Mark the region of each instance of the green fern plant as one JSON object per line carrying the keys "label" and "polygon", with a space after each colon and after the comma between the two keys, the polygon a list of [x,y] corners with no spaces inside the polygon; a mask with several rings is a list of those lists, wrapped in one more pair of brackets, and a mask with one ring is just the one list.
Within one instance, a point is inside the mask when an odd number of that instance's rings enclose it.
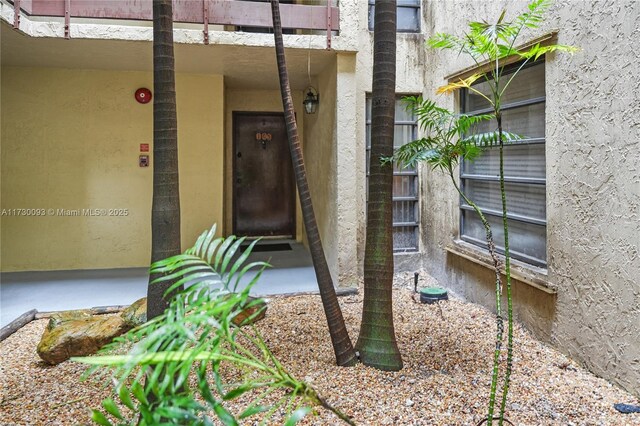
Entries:
{"label": "green fern plant", "polygon": [[[96,373],[109,376],[114,384],[114,398],[104,399],[101,410],[92,410],[92,420],[100,425],[212,425],[215,419],[226,425],[237,425],[239,420],[260,415],[264,424],[277,413],[284,413],[287,425],[293,425],[320,405],[349,424],[354,424],[347,416],[321,398],[311,386],[295,378],[274,356],[255,327],[236,327],[233,318],[246,309],[262,306],[262,299],[250,301],[248,293],[268,264],[261,262],[246,263],[255,241],[240,254],[239,249],[245,238],[215,238],[215,226],[198,238],[195,245],[184,253],[152,264],[150,273],[160,276],[153,283],[171,282],[166,294],[175,293],[164,314],[125,334],[103,349],[98,356],[72,359],[91,366],[86,376]],[[240,414],[232,414],[224,404],[248,393],[254,398]],[[238,291],[243,277],[252,269],[258,272],[242,290]],[[235,379],[230,383],[222,371],[232,372]],[[249,322],[261,312],[256,311],[244,321]]]}
{"label": "green fern plant", "polygon": [[[498,361],[501,349],[503,326],[501,299],[502,286],[499,267],[489,225],[481,211],[459,188],[453,174],[453,170],[462,157],[472,161],[484,147],[497,147],[499,151],[499,178],[501,197],[504,240],[505,285],[507,302],[508,335],[507,346],[507,362],[502,389],[502,396],[498,418],[499,424],[503,424],[513,362],[513,315],[511,281],[511,266],[504,173],[504,145],[517,140],[518,136],[503,130],[502,113],[502,97],[520,71],[526,64],[552,52],[576,52],[576,47],[554,44],[543,45],[537,44],[520,49],[515,46],[522,32],[528,29],[537,29],[543,22],[545,13],[551,5],[551,0],[535,0],[528,5],[527,10],[510,21],[505,20],[506,10],[502,12],[495,23],[481,22],[470,22],[466,33],[460,37],[444,33],[437,34],[426,42],[431,48],[454,50],[471,58],[481,71],[469,77],[452,82],[438,89],[436,94],[447,94],[463,88],[485,99],[493,111],[490,116],[472,117],[454,114],[438,107],[432,101],[413,102],[420,123],[430,136],[403,147],[393,157],[400,161],[426,161],[434,167],[444,170],[448,173],[461,196],[479,215],[487,233],[487,241],[496,272],[496,303],[497,321],[496,344],[487,422],[490,426],[493,420],[498,378]],[[496,120],[496,129],[492,132],[466,137],[471,125],[486,119]],[[503,73],[506,59],[516,58],[521,61],[520,66],[510,76]],[[488,95],[476,89],[473,84],[480,79],[484,79],[489,89]]]}

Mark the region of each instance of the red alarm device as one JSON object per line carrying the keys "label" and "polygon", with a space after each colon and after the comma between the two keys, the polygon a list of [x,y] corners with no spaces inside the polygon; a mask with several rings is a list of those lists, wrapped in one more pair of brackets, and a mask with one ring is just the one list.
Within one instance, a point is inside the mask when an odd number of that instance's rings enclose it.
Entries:
{"label": "red alarm device", "polygon": [[139,88],[135,93],[135,98],[139,103],[144,104],[148,103],[150,102],[152,98],[152,94],[150,90],[146,88]]}

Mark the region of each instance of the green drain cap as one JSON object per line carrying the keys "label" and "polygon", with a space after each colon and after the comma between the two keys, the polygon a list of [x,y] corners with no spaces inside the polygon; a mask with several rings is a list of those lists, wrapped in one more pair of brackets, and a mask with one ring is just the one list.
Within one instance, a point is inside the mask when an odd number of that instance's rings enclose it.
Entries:
{"label": "green drain cap", "polygon": [[435,303],[441,300],[448,300],[448,294],[446,290],[442,288],[438,287],[428,287],[420,290],[420,299],[422,303]]}

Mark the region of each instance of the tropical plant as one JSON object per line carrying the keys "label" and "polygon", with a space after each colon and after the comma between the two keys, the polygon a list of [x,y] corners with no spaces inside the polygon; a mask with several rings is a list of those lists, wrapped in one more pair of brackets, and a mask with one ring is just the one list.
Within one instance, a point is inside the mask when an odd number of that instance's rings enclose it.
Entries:
{"label": "tropical plant", "polygon": [[[551,0],[535,0],[528,5],[527,11],[509,21],[505,20],[506,10],[502,12],[495,23],[481,22],[470,22],[468,31],[461,37],[444,33],[435,34],[427,43],[430,47],[438,49],[451,49],[468,56],[474,61],[480,71],[470,77],[453,82],[438,89],[436,93],[445,94],[464,88],[485,99],[493,111],[493,115],[481,117],[457,116],[448,111],[438,108],[430,101],[418,102],[416,106],[422,125],[430,132],[430,136],[401,148],[394,158],[402,161],[411,160],[425,160],[433,166],[445,170],[451,177],[462,197],[479,215],[487,233],[487,241],[496,271],[496,302],[497,324],[496,345],[487,421],[490,426],[493,420],[498,378],[498,364],[502,339],[502,321],[500,268],[496,256],[490,228],[480,209],[457,186],[453,170],[461,158],[471,160],[477,156],[483,147],[497,147],[499,151],[499,178],[501,197],[504,238],[504,265],[506,281],[507,314],[508,324],[507,360],[502,389],[502,397],[498,416],[499,424],[503,425],[513,363],[513,315],[511,281],[511,268],[504,173],[504,145],[519,138],[503,129],[502,98],[514,79],[527,63],[538,59],[548,53],[560,51],[572,53],[576,48],[564,45],[550,44],[545,45],[537,44],[520,48],[516,44],[523,30],[539,28],[543,20],[543,16],[550,6]],[[495,119],[497,127],[495,131],[471,137],[466,136],[471,125],[488,118]],[[518,67],[511,75],[505,75],[504,68],[509,58],[521,61]],[[473,84],[483,78],[490,92],[486,94],[476,88]]]}
{"label": "tropical plant", "polygon": [[[117,401],[109,397],[102,402],[102,410],[92,410],[92,419],[99,425],[212,425],[215,418],[225,425],[236,425],[238,420],[260,414],[264,423],[278,412],[284,413],[287,425],[292,425],[312,411],[314,406],[323,406],[349,424],[354,424],[348,417],[322,399],[312,387],[290,374],[271,352],[256,328],[238,327],[233,322],[240,313],[262,306],[262,299],[249,300],[249,292],[267,265],[262,262],[245,263],[256,241],[241,253],[237,253],[245,238],[215,238],[215,227],[199,236],[195,245],[184,253],[152,264],[151,272],[159,276],[152,285],[170,282],[167,294],[175,293],[163,314],[120,337],[103,349],[98,356],[72,359],[91,365],[87,375],[98,371],[111,374]],[[236,417],[224,405],[242,395],[253,395],[251,403]],[[245,274],[256,269],[256,273],[244,287]],[[260,313],[258,308],[242,323],[248,323]],[[149,396],[154,395],[156,399],[151,403]]]}
{"label": "tropical plant", "polygon": [[[178,176],[177,128],[175,82],[175,67],[173,43],[173,16],[171,0],[153,0],[153,128],[154,132],[153,143],[153,171],[152,226],[152,244],[151,263],[181,253],[179,182]],[[163,298],[170,283],[166,282],[156,285],[150,285],[155,277],[150,276],[147,294],[147,317],[151,319],[162,314],[170,302]]]}
{"label": "tropical plant", "polygon": [[279,0],[271,0],[271,4],[274,32],[276,55],[284,113],[289,144],[294,171],[309,248],[317,279],[322,302],[336,359],[337,365],[344,366],[354,365],[357,361],[356,354],[349,336],[339,304],[324,252],[315,216],[307,179],[305,165],[302,150],[299,139],[296,120],[285,57],[279,6]]}
{"label": "tropical plant", "polygon": [[374,61],[373,65],[371,139],[369,189],[364,267],[364,286],[363,309],[361,327],[356,347],[364,364],[383,370],[396,371],[402,369],[402,360],[395,336],[392,307],[392,290],[394,267],[393,250],[392,215],[393,165],[379,161],[393,154],[395,102],[396,58],[396,0],[376,0],[374,20]]}
{"label": "tropical plant", "polygon": [[[495,275],[496,321],[496,338],[493,362],[491,395],[494,401],[499,367],[499,359],[502,346],[504,327],[501,298],[502,294],[501,262],[497,253],[492,230],[489,222],[479,206],[464,193],[458,184],[455,175],[455,171],[461,160],[473,161],[481,153],[482,148],[494,146],[498,137],[496,132],[468,135],[469,131],[478,123],[493,118],[493,115],[483,115],[471,116],[463,114],[456,114],[444,108],[437,107],[435,102],[417,97],[406,97],[408,107],[414,109],[421,129],[429,135],[405,145],[396,151],[391,159],[406,167],[413,167],[420,162],[426,162],[435,170],[440,170],[449,176],[456,190],[462,198],[478,215],[485,230],[485,236]],[[515,134],[504,132],[503,137],[506,143],[516,141],[521,138]]]}

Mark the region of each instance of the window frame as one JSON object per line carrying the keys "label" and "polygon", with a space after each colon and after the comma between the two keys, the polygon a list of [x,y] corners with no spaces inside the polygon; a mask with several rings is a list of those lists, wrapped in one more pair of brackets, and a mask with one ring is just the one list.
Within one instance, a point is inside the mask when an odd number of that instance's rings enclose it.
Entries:
{"label": "window frame", "polygon": [[[415,196],[396,196],[392,194],[392,204],[397,201],[413,201],[414,214],[415,220],[412,222],[392,222],[392,228],[414,227],[415,239],[415,247],[393,248],[394,254],[415,253],[420,252],[420,230],[421,226],[420,215],[420,180],[418,166],[413,170],[393,170],[393,176],[413,177],[415,189]],[[370,134],[371,118],[367,115],[368,104],[371,100],[371,93],[366,93],[365,100],[365,180],[365,200],[367,205],[369,200],[368,181],[370,174],[369,166],[371,145],[371,139],[367,136]],[[412,126],[410,142],[418,138],[418,122],[416,116],[413,121],[404,120],[396,121],[394,116],[394,133],[395,131],[395,126]],[[410,94],[396,93],[396,103],[407,96],[419,96],[415,94]]]}
{"label": "window frame", "polygon": [[[547,233],[548,223],[545,204],[545,220],[507,212],[508,220],[532,225],[543,226],[545,238],[544,244],[545,248],[544,259],[539,258],[515,251],[511,248],[510,253],[513,258],[534,266],[546,268],[548,261],[548,237]],[[465,216],[463,211],[473,211],[473,207],[466,205],[462,197],[459,197],[459,239],[486,250],[486,242],[464,234]],[[499,176],[477,175],[466,173],[467,161],[460,161],[459,173],[460,189],[466,194],[466,186],[468,181],[499,182]],[[542,104],[546,105],[546,82],[544,82],[545,95],[532,97],[527,99],[510,102],[502,106],[500,110],[505,111]],[[509,183],[533,185],[544,185],[545,199],[546,204],[546,193],[547,181],[545,172],[545,178],[521,177],[505,177],[505,183]],[[472,115],[484,114],[493,112],[493,108],[484,108],[471,111],[467,111],[466,98],[469,89],[464,88],[459,91],[459,109],[461,113]],[[520,145],[541,144],[546,146],[546,129],[544,137],[535,137],[522,139],[508,146]],[[546,62],[544,56],[540,59],[524,65],[520,71],[536,66],[545,67],[544,71],[546,76]],[[521,61],[504,66],[502,75],[510,75],[522,65]],[[488,208],[480,208],[485,215],[502,219],[502,211],[495,210]],[[504,256],[504,246],[496,242],[496,251]],[[483,78],[478,80],[476,84],[487,81]],[[546,122],[546,110],[544,116]],[[545,165],[546,163],[546,151],[545,153]]]}
{"label": "window frame", "polygon": [[[417,28],[413,29],[397,29],[396,32],[409,34],[420,33],[422,24],[421,21],[421,16],[420,12],[421,8],[421,0],[398,0],[396,7],[396,15],[397,13],[398,9],[418,9],[417,18]],[[371,15],[371,8],[375,6],[375,0],[368,0],[367,6],[368,24],[368,30],[373,33],[374,27],[374,22],[370,19]],[[414,1],[416,3],[409,3]]]}

